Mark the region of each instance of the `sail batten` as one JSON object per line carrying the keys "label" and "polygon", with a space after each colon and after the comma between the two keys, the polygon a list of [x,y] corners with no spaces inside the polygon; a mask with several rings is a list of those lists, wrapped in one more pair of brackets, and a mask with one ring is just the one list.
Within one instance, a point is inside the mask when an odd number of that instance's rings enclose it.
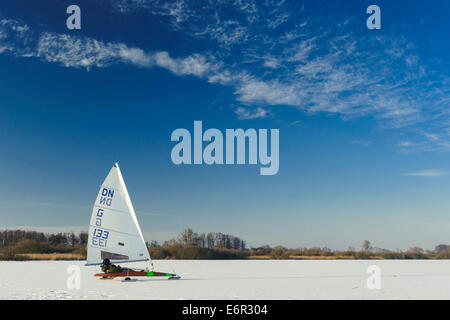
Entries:
{"label": "sail batten", "polygon": [[134,209],[121,173],[117,163],[111,169],[108,175],[100,188],[97,198],[93,207],[89,229],[87,260],[86,265],[97,265],[101,264],[104,258],[108,258],[112,262],[118,262],[122,263],[140,261],[151,261]]}

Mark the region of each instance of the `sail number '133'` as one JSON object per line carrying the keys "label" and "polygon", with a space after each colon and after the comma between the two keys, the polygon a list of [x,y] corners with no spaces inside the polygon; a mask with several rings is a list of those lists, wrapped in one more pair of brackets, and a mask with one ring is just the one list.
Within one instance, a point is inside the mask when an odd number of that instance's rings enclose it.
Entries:
{"label": "sail number '133'", "polygon": [[92,245],[99,247],[106,247],[107,241],[109,235],[109,231],[103,230],[98,228],[94,228],[93,233],[92,241]]}

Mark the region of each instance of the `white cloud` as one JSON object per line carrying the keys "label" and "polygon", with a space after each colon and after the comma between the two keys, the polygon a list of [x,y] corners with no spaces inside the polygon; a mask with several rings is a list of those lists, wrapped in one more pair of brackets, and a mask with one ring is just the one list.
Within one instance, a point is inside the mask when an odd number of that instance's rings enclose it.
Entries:
{"label": "white cloud", "polygon": [[[338,114],[344,119],[352,119],[369,116],[376,119],[381,127],[392,129],[404,129],[419,125],[435,126],[436,118],[431,119],[429,114],[448,109],[449,90],[429,90],[430,82],[423,81],[423,77],[432,73],[423,63],[414,44],[402,35],[389,36],[388,34],[369,36],[358,34],[352,24],[360,24],[359,20],[351,17],[330,27],[320,15],[304,16],[305,6],[299,8],[292,3],[276,1],[223,1],[205,2],[201,7],[194,1],[184,0],[166,4],[160,0],[114,0],[125,10],[146,9],[153,14],[169,18],[178,30],[190,37],[212,40],[208,51],[221,61],[220,67],[202,64],[195,69],[196,61],[190,61],[190,65],[195,71],[181,71],[180,60],[160,62],[162,66],[179,75],[190,74],[207,78],[209,82],[232,86],[239,101],[244,104],[265,106],[284,105],[292,106],[310,113],[325,113]],[[417,149],[425,150],[429,146],[450,149],[450,144],[443,140],[437,141],[429,140]],[[285,27],[280,34],[274,31],[281,26]],[[445,81],[436,85],[445,89]],[[292,20],[300,23],[291,25]],[[240,59],[250,57],[254,59]]]}
{"label": "white cloud", "polygon": [[430,178],[439,177],[440,177],[448,175],[448,173],[447,171],[432,169],[428,169],[430,170],[426,170],[408,173],[405,175],[409,176],[426,177]]}
{"label": "white cloud", "polygon": [[436,134],[424,132],[424,136],[430,140],[432,141],[436,141],[435,142],[440,140],[439,136]]}
{"label": "white cloud", "polygon": [[[200,7],[194,1],[182,0],[171,2],[159,0],[114,0],[110,3],[118,10],[125,13],[139,9],[161,17],[165,21],[170,20],[170,26],[191,39],[211,41],[205,52],[194,53],[181,57],[172,57],[167,51],[151,52],[117,42],[106,42],[94,39],[51,33],[35,34],[25,25],[12,20],[0,23],[0,52],[11,52],[17,56],[36,57],[68,67],[84,68],[103,67],[121,63],[147,68],[157,66],[166,69],[179,76],[197,76],[210,82],[232,87],[238,101],[247,107],[258,106],[266,110],[271,106],[281,105],[294,107],[309,113],[327,113],[340,115],[345,120],[366,117],[374,118],[380,126],[391,129],[400,129],[404,131],[417,125],[427,126],[424,141],[416,143],[415,149],[424,151],[428,147],[450,149],[450,143],[440,136],[433,137],[433,132],[445,131],[444,123],[449,122],[448,103],[450,95],[447,81],[424,81],[423,76],[434,73],[424,66],[414,45],[403,36],[378,35],[374,36],[355,35],[351,24],[360,22],[350,19],[344,20],[340,28],[328,27],[320,17],[312,16],[306,18],[300,11],[292,13],[292,4],[279,2],[235,1],[224,1],[206,2]],[[281,24],[288,29],[276,32]],[[297,19],[301,22],[292,26],[291,22]],[[397,144],[404,149],[411,146]],[[11,34],[17,39],[12,41]]]}
{"label": "white cloud", "polygon": [[271,105],[289,105],[300,106],[301,102],[301,91],[299,91],[296,85],[286,85],[277,81],[277,80],[267,82],[248,76],[241,79],[237,86],[236,93],[240,101],[251,104],[256,104],[261,103]]}
{"label": "white cloud", "polygon": [[173,19],[172,26],[178,28],[180,24],[190,19],[195,13],[191,10],[186,2],[182,0],[169,1],[159,0],[106,0],[117,10],[123,13],[126,13],[139,10],[141,11],[147,11],[153,14],[169,17]]}
{"label": "white cloud", "polygon": [[248,38],[248,30],[235,21],[228,21],[218,26],[214,25],[208,26],[204,32],[200,32],[196,33],[197,36],[201,36],[208,35],[212,39],[216,40],[220,44],[226,47],[230,47],[235,44],[247,42]]}
{"label": "white cloud", "polygon": [[355,144],[356,144],[366,147],[370,146],[372,142],[367,140],[353,140],[352,143]]}
{"label": "white cloud", "polygon": [[151,67],[153,64],[153,57],[145,53],[142,49],[138,48],[130,48],[123,44],[119,44],[118,47],[118,52],[123,61],[132,63],[133,64],[137,66],[144,67]]}
{"label": "white cloud", "polygon": [[17,56],[28,56],[32,54],[28,45],[33,35],[31,31],[28,26],[17,21],[12,19],[2,18],[0,17],[0,53],[8,52],[13,54]]}
{"label": "white cloud", "polygon": [[[139,67],[150,68],[156,65],[169,70],[178,75],[191,75],[203,77],[210,71],[215,70],[219,66],[211,64],[203,55],[195,54],[182,58],[171,58],[169,54],[164,51],[153,53],[134,47],[130,47],[123,43],[115,42],[104,42],[92,38],[71,36],[66,34],[60,34],[45,32],[37,36],[34,42],[30,30],[27,25],[21,25],[15,20],[0,20],[0,52],[9,51],[16,55],[24,57],[38,57],[48,62],[61,64],[61,66],[79,68],[106,67],[119,63],[130,64]],[[13,43],[11,39],[16,39]]]}
{"label": "white cloud", "polygon": [[266,67],[270,68],[275,69],[279,66],[279,60],[273,57],[268,56],[264,58],[264,63],[262,64]]}
{"label": "white cloud", "polygon": [[397,144],[398,147],[411,147],[415,146],[415,143],[413,143],[409,141],[399,141]]}
{"label": "white cloud", "polygon": [[125,55],[124,60],[119,52],[128,50],[123,45],[111,43],[105,43],[94,39],[74,37],[62,34],[44,33],[39,38],[37,49],[36,56],[41,58],[49,62],[58,63],[66,67],[80,67],[89,68],[94,66],[99,67],[106,67],[111,65],[120,61],[132,61]]}
{"label": "white cloud", "polygon": [[241,107],[239,107],[235,109],[235,113],[238,115],[238,119],[243,120],[247,120],[265,118],[270,114],[269,110],[259,107],[253,109]]}
{"label": "white cloud", "polygon": [[285,51],[285,55],[289,56],[285,59],[288,61],[297,61],[302,62],[306,61],[309,57],[312,50],[316,47],[315,42],[315,38],[310,38],[312,39],[305,40],[301,42],[297,45],[290,49]]}
{"label": "white cloud", "polygon": [[314,78],[315,78],[320,75],[326,74],[331,72],[333,67],[330,61],[325,58],[317,58],[307,63],[299,65],[296,69],[297,73],[307,77]]}
{"label": "white cloud", "polygon": [[214,72],[208,75],[208,81],[211,83],[219,83],[223,85],[228,85],[240,78],[241,76],[237,74],[233,74],[228,70],[224,69],[223,71],[221,68],[217,68]]}
{"label": "white cloud", "polygon": [[200,77],[204,76],[213,67],[210,63],[206,61],[206,58],[198,54],[194,54],[185,58],[177,59],[171,58],[167,52],[163,51],[154,54],[154,58],[158,66],[165,68],[169,70],[178,75],[192,75]]}
{"label": "white cloud", "polygon": [[280,14],[274,19],[269,19],[267,24],[270,29],[274,29],[276,28],[287,21],[288,21],[289,15],[289,14],[285,12]]}

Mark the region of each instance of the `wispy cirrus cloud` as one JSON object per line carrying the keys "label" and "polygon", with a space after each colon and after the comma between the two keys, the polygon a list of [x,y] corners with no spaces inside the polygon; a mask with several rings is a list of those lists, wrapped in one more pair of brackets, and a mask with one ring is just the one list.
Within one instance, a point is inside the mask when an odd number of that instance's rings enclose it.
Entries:
{"label": "wispy cirrus cloud", "polygon": [[434,130],[440,133],[431,133],[426,131],[420,130],[415,130],[409,134],[410,137],[406,140],[400,140],[396,145],[398,151],[402,153],[410,153],[423,152],[435,150],[444,151],[450,150],[450,135],[446,127],[447,120],[442,119],[443,123],[439,121],[432,123],[434,126]]}
{"label": "wispy cirrus cloud", "polygon": [[75,37],[63,34],[56,34],[47,32],[40,35],[37,44],[37,48],[33,55],[42,59],[48,62],[58,63],[66,67],[82,67],[86,68],[97,67],[107,67],[113,64],[119,63],[128,63],[140,67],[152,67],[155,63],[155,58],[138,48],[129,47],[121,43],[111,43],[99,41],[95,39]]}
{"label": "wispy cirrus cloud", "polygon": [[254,108],[249,108],[239,107],[235,109],[235,113],[238,115],[238,119],[244,120],[248,120],[266,118],[269,114],[270,116],[270,111],[264,108],[260,107]]}
{"label": "wispy cirrus cloud", "polygon": [[398,147],[409,148],[415,146],[415,143],[405,140],[401,141],[400,140],[397,144]]}
{"label": "wispy cirrus cloud", "polygon": [[27,25],[15,20],[2,18],[0,22],[0,53],[7,51],[15,56],[39,58],[46,62],[57,63],[65,67],[89,69],[93,67],[103,68],[120,63],[133,65],[137,67],[150,68],[157,66],[167,69],[178,75],[190,75],[202,77],[218,68],[204,56],[195,54],[182,58],[172,58],[166,51],[152,52],[147,52],[142,49],[128,46],[124,43],[100,41],[92,38],[73,36],[48,32],[34,33]]}
{"label": "wispy cirrus cloud", "polygon": [[[406,130],[418,125],[426,127],[428,132],[439,131],[449,117],[442,112],[448,108],[450,94],[447,83],[448,74],[437,77],[428,77],[436,71],[422,61],[415,44],[402,35],[377,35],[357,34],[352,30],[358,30],[357,21],[351,17],[330,26],[322,17],[312,14],[304,4],[279,1],[258,2],[254,1],[206,1],[200,9],[194,1],[180,0],[173,4],[183,12],[183,19],[179,19],[180,11],[169,10],[158,1],[119,0],[112,2],[132,10],[145,8],[155,14],[167,17],[187,34],[211,41],[210,53],[221,59],[225,67],[220,76],[214,75],[221,83],[234,86],[237,100],[244,104],[268,106],[281,105],[292,106],[309,113],[328,113],[341,115],[344,120],[369,116],[375,118],[381,127]],[[420,149],[450,148],[446,143],[447,137],[441,137],[440,144],[427,139],[420,143],[410,141],[411,145],[398,145],[399,149],[419,150],[419,144],[425,145]]]}
{"label": "wispy cirrus cloud", "polygon": [[194,54],[185,58],[177,59],[171,58],[167,52],[163,51],[164,52],[158,52],[152,55],[156,65],[160,67],[165,68],[169,70],[178,75],[192,75],[200,77],[206,76],[208,74],[217,70],[218,66],[213,63],[208,61],[204,56],[198,54]]}
{"label": "wispy cirrus cloud", "polygon": [[362,145],[360,146],[369,147],[372,143],[372,141],[364,140],[354,140],[353,139],[352,144]]}
{"label": "wispy cirrus cloud", "polygon": [[[86,37],[77,37],[49,32],[35,33],[28,26],[17,21],[3,19],[0,25],[0,53],[5,52],[24,57],[35,57],[67,67],[83,68],[104,67],[119,63],[127,64],[142,68],[162,67],[179,76],[196,76],[209,82],[231,87],[242,109],[234,109],[239,118],[264,118],[271,106],[290,106],[309,114],[325,113],[338,115],[345,120],[367,117],[375,119],[378,125],[383,128],[412,133],[412,137],[402,138],[395,147],[401,152],[410,152],[439,149],[450,149],[450,135],[440,134],[450,123],[448,108],[450,101],[449,76],[443,73],[436,76],[437,72],[422,60],[414,43],[401,35],[355,33],[357,20],[349,18],[331,26],[323,21],[323,17],[312,14],[305,5],[291,2],[267,1],[206,1],[199,7],[195,1],[181,0],[170,2],[159,0],[113,0],[108,2],[115,11],[125,14],[138,10],[168,22],[168,26],[191,41],[207,41],[208,45],[197,51],[181,57],[175,57],[166,51],[149,51],[118,42],[108,42]],[[432,139],[433,135],[438,135],[438,139]]]}
{"label": "wispy cirrus cloud", "polygon": [[404,175],[409,176],[413,176],[420,177],[433,178],[446,176],[449,174],[448,171],[433,169],[427,169],[429,170],[425,170],[413,172],[411,172]]}
{"label": "wispy cirrus cloud", "polygon": [[[450,96],[448,90],[432,91],[429,87],[441,85],[425,78],[427,68],[421,65],[415,46],[403,36],[370,36],[353,33],[355,21],[349,18],[338,24],[338,28],[330,27],[319,17],[306,17],[305,6],[286,2],[226,1],[207,2],[200,8],[192,1],[179,1],[171,5],[163,5],[158,1],[118,0],[112,3],[120,6],[123,11],[146,9],[153,14],[167,17],[188,35],[212,41],[209,53],[223,62],[223,69],[208,77],[209,81],[234,86],[237,100],[244,104],[269,106],[282,105],[292,106],[309,113],[326,113],[339,114],[344,120],[367,116],[377,119],[379,124],[388,128],[406,128],[428,120],[428,110],[438,110],[444,107],[442,98]],[[180,11],[172,10],[175,6],[183,12],[183,19],[179,19]]]}

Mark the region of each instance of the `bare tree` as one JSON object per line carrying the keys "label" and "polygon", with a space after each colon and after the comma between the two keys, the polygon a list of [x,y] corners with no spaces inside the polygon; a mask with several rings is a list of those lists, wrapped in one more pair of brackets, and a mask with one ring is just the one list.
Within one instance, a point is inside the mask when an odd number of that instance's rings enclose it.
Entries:
{"label": "bare tree", "polygon": [[362,249],[365,251],[370,251],[371,248],[371,244],[369,240],[365,240],[362,245]]}
{"label": "bare tree", "polygon": [[79,237],[80,244],[84,245],[88,243],[88,233],[84,232],[81,232],[78,237]]}
{"label": "bare tree", "polygon": [[210,232],[209,232],[206,237],[207,248],[212,249],[215,247],[215,237],[214,233]]}
{"label": "bare tree", "polygon": [[195,236],[195,234],[191,228],[188,228],[181,232],[178,238],[180,243],[183,245],[188,245],[193,244]]}

